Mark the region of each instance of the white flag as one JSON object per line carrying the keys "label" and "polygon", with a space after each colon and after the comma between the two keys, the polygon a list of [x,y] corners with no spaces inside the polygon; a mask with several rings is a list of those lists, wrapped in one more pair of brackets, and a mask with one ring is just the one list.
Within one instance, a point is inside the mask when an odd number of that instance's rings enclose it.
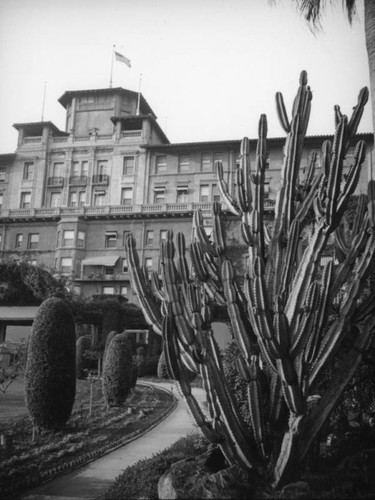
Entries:
{"label": "white flag", "polygon": [[119,61],[125,63],[130,69],[131,65],[131,61],[123,55],[116,51],[115,50],[115,55],[116,61]]}

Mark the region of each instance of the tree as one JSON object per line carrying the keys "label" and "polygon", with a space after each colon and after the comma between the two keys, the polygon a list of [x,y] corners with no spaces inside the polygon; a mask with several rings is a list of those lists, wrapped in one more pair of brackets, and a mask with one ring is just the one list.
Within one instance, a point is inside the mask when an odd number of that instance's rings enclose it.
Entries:
{"label": "tree", "polygon": [[[375,261],[375,180],[368,183],[368,196],[360,195],[355,220],[348,239],[341,241],[338,227],[357,185],[365,155],[365,142],[356,143],[353,163],[346,178],[343,174],[343,163],[348,149],[355,142],[357,128],[368,98],[368,88],[361,89],[350,120],[336,108],[336,128],[333,142],[326,140],[322,146],[320,171],[315,172],[316,152],[311,154],[304,178],[300,178],[303,143],[307,132],[312,96],[306,72],[302,70],[290,120],[281,93],[276,94],[278,116],[286,135],[284,159],[272,230],[265,225],[264,195],[267,149],[267,120],[265,114],[260,116],[255,165],[251,165],[248,137],[241,142],[240,164],[236,171],[233,194],[225,181],[222,162],[216,162],[218,184],[223,201],[237,219],[247,250],[246,275],[238,276],[228,255],[219,203],[213,203],[213,239],[207,238],[200,210],[194,213],[190,250],[191,266],[187,263],[185,236],[179,232],[175,241],[171,230],[161,248],[162,284],[154,276],[150,283],[141,267],[135,240],[130,236],[126,242],[132,283],[148,322],[163,338],[168,371],[178,383],[193,416],[207,438],[220,446],[229,463],[247,470],[253,481],[278,487],[296,478],[307,453],[355,372],[371,343],[375,325],[375,301],[365,290]],[[212,330],[212,302],[227,309],[238,350],[236,360],[241,378],[246,382],[248,398],[248,419],[244,418],[227,380],[219,349]],[[189,370],[201,374],[208,404],[208,411],[194,398],[187,374]],[[332,259],[322,264],[322,258],[332,238],[339,246],[351,241],[342,263],[338,264]],[[337,362],[329,380],[324,385],[325,372],[345,343],[346,352]],[[163,299],[162,308],[154,297]]]}
{"label": "tree", "polygon": [[[373,129],[375,132],[375,2],[372,0],[364,0],[364,11],[365,33],[365,37],[370,77],[371,102],[372,112]],[[326,4],[325,0],[294,0],[300,12],[311,25],[315,29],[319,28],[322,15]],[[348,15],[349,22],[352,23],[353,17],[356,11],[357,0],[343,0],[342,4]],[[369,179],[375,179],[374,167],[371,164],[371,172],[369,172]]]}
{"label": "tree", "polygon": [[29,339],[25,377],[25,385],[26,405],[34,426],[39,428],[55,430],[65,425],[70,416],[75,399],[76,381],[76,344],[74,322],[69,306],[61,299],[55,298],[50,298],[43,302],[36,314]]}

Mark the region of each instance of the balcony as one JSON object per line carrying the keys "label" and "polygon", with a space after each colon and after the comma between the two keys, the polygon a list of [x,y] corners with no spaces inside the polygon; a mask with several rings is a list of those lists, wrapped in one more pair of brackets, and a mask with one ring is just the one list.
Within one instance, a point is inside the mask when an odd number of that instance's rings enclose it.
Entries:
{"label": "balcony", "polygon": [[49,177],[47,181],[47,186],[50,187],[63,187],[64,183],[64,177]]}
{"label": "balcony", "polygon": [[87,176],[70,176],[69,179],[69,185],[72,186],[86,186],[87,184]]}
{"label": "balcony", "polygon": [[101,174],[97,175],[94,175],[92,179],[92,184],[95,185],[103,185],[108,186],[109,184],[109,175],[105,174]]}

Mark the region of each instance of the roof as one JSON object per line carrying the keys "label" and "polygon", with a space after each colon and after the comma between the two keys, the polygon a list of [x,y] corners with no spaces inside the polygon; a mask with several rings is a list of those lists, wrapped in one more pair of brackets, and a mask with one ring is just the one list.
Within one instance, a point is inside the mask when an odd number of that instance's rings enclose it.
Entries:
{"label": "roof", "polygon": [[92,257],[82,260],[82,265],[85,266],[100,266],[111,267],[115,266],[115,265],[119,258],[119,256],[110,256],[104,255],[106,256],[102,256]]}
{"label": "roof", "polygon": [[[57,100],[65,109],[72,98],[78,96],[93,95],[97,95],[126,94],[130,95],[138,99],[138,92],[133,91],[119,87],[114,88],[94,89],[67,91]],[[146,113],[150,113],[156,118],[155,114],[146,100],[141,93],[140,96],[140,107],[142,111]]]}
{"label": "roof", "polygon": [[33,321],[38,310],[40,306],[0,306],[0,321],[12,322],[16,324],[19,322],[31,322]]}
{"label": "roof", "polygon": [[170,142],[162,129],[156,120],[155,116],[151,114],[139,114],[141,115],[115,116],[111,117],[111,120],[114,124],[118,121],[123,122],[129,125],[133,124],[135,125],[139,120],[140,128],[142,127],[141,123],[143,119],[147,119],[151,120],[158,133],[161,137],[165,144],[169,144]]}
{"label": "roof", "polygon": [[[148,149],[161,149],[168,148],[166,149],[197,148],[203,148],[204,146],[211,147],[216,145],[219,146],[225,146],[239,147],[241,143],[241,139],[231,139],[229,140],[207,141],[190,142],[170,143],[166,144],[142,145],[143,148]],[[328,139],[333,140],[333,134],[331,135],[316,135],[306,136],[305,141],[310,142],[318,141],[321,142]],[[364,133],[356,134],[356,139],[366,139],[373,140],[374,136],[373,133],[367,132],[369,133]],[[273,137],[267,138],[267,142],[281,143],[285,142],[286,136],[282,137]],[[259,140],[256,138],[249,138],[250,142],[255,144]]]}
{"label": "roof", "polygon": [[53,122],[49,121],[39,121],[41,122],[37,122],[17,123],[13,124],[13,127],[19,130],[22,128],[27,128],[31,133],[37,135],[35,136],[39,136],[42,135],[43,129],[46,126],[50,128],[55,134],[60,135],[68,135],[67,133],[60,130]]}

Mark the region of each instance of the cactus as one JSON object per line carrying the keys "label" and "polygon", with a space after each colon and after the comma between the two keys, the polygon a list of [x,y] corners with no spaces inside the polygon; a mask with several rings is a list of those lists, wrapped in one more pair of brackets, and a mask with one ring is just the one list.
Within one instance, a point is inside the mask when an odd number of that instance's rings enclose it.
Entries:
{"label": "cactus", "polygon": [[[287,135],[284,158],[272,232],[267,229],[264,218],[264,183],[267,149],[267,120],[265,114],[260,117],[254,172],[250,170],[249,139],[244,138],[241,144],[240,164],[236,172],[234,189],[230,189],[224,178],[223,164],[216,162],[219,191],[229,211],[238,217],[248,254],[246,275],[240,281],[227,254],[219,203],[213,203],[213,240],[206,237],[200,211],[194,213],[192,239],[190,248],[191,270],[189,275],[184,235],[177,234],[177,253],[171,231],[161,249],[162,284],[154,277],[152,284],[148,283],[140,267],[134,239],[130,236],[126,243],[132,279],[147,321],[163,338],[163,346],[168,372],[178,383],[194,418],[208,439],[219,445],[230,464],[236,464],[249,471],[254,481],[265,481],[277,488],[295,476],[299,465],[353,374],[370,342],[375,323],[375,307],[371,299],[358,300],[364,290],[366,279],[374,264],[375,240],[375,184],[369,183],[368,197],[360,196],[359,209],[350,235],[343,233],[340,223],[351,195],[354,191],[365,156],[365,145],[362,140],[357,144],[352,165],[345,179],[343,175],[343,161],[356,132],[368,95],[368,89],[362,89],[350,120],[335,106],[336,131],[333,142],[323,143],[321,172],[315,175],[316,154],[311,155],[304,178],[300,180],[300,166],[311,106],[312,94],[307,82],[307,74],[303,70],[289,120],[281,92],[276,93],[276,104],[280,122]],[[243,419],[224,374],[221,357],[211,329],[213,304],[226,308],[238,349],[238,371],[248,387],[249,419]],[[309,403],[317,395],[319,378],[341,345],[349,326],[355,324],[358,333],[344,360],[345,371],[340,366],[314,409]],[[195,399],[187,375],[189,369],[201,375],[207,399],[207,407],[201,406]],[[321,265],[321,258],[331,235],[335,236],[340,262]],[[340,293],[343,297],[337,309],[332,306]],[[306,234],[310,235],[306,246]]]}

